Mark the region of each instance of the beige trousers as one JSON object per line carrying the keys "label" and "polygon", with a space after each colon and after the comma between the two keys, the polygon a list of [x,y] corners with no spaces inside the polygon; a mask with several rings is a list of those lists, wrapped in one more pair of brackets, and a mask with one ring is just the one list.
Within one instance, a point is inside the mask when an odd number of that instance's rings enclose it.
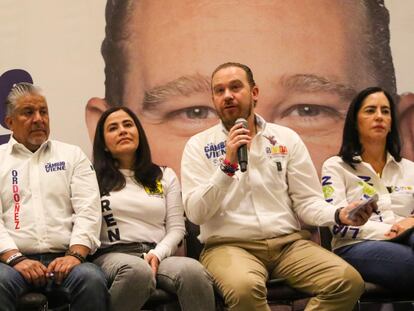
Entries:
{"label": "beige trousers", "polygon": [[329,310],[342,311],[351,310],[364,290],[364,282],[359,273],[342,259],[309,240],[310,234],[306,230],[273,239],[247,241],[228,238],[212,237],[208,239],[200,258],[202,263],[212,275],[218,287],[222,292],[227,306],[231,311],[270,311],[266,298],[266,279],[271,278],[285,278],[292,287],[314,294],[315,296],[309,300],[305,310]]}

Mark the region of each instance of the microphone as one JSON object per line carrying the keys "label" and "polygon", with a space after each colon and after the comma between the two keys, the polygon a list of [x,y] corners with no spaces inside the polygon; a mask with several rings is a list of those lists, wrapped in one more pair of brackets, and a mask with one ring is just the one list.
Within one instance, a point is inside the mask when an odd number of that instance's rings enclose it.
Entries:
{"label": "microphone", "polygon": [[[239,163],[241,172],[245,172],[247,170],[248,158],[247,149],[247,145],[245,144],[239,147],[237,151],[238,163]],[[247,129],[248,128],[247,124],[247,120],[243,118],[238,118],[235,122],[235,124],[239,124],[241,123],[243,128]]]}

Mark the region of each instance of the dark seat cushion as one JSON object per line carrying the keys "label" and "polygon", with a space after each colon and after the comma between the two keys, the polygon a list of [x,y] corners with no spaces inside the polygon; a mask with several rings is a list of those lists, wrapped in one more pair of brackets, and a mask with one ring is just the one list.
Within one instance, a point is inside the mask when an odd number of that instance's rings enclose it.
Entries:
{"label": "dark seat cushion", "polygon": [[34,292],[30,292],[21,296],[18,302],[17,306],[17,310],[19,311],[23,311],[23,310],[28,311],[37,310],[35,311],[42,310],[47,310],[47,306],[48,302],[46,296],[41,293]]}
{"label": "dark seat cushion", "polygon": [[170,293],[164,290],[160,289],[157,288],[154,292],[150,297],[143,307],[143,309],[151,309],[161,305],[170,303],[176,301],[178,299],[176,295],[172,293]]}
{"label": "dark seat cushion", "polygon": [[292,301],[302,299],[309,298],[313,296],[312,294],[306,293],[295,289],[288,285],[285,279],[282,278],[270,279],[266,284],[268,292],[267,293],[267,299],[269,303],[282,304],[290,304]]}
{"label": "dark seat cushion", "polygon": [[387,302],[414,302],[414,295],[411,293],[405,293],[399,290],[398,285],[395,291],[392,291],[373,283],[365,282],[365,290],[363,294],[360,299],[361,303],[368,302],[378,302],[378,303],[382,302],[386,303]]}

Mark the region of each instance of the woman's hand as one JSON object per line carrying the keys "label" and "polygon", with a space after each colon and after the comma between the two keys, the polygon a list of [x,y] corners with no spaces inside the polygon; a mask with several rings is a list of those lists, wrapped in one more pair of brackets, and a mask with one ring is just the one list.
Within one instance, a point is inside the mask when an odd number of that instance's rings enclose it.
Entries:
{"label": "woman's hand", "polygon": [[[359,201],[357,202],[352,202],[347,206],[341,209],[339,216],[339,218],[342,224],[347,225],[356,226],[360,226],[366,223],[374,211],[378,209],[376,202],[373,202],[363,205],[363,208],[358,208],[364,201]],[[351,211],[356,208],[358,209],[351,219],[350,219],[349,215]]]}
{"label": "woman's hand", "polygon": [[414,226],[414,217],[408,217],[392,225],[391,229],[384,235],[388,238],[391,239],[396,237],[401,234],[408,229],[409,229]]}
{"label": "woman's hand", "polygon": [[157,273],[158,268],[159,264],[159,260],[158,257],[154,254],[153,253],[149,253],[145,255],[144,258],[148,263],[151,267],[154,274],[155,276]]}

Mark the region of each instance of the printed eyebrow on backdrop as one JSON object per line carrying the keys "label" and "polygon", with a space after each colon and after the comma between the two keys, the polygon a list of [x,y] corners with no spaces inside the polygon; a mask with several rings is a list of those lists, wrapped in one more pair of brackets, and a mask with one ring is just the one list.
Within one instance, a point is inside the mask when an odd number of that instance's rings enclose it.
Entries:
{"label": "printed eyebrow on backdrop", "polygon": [[10,91],[14,84],[24,82],[33,83],[33,80],[30,74],[26,71],[22,69],[12,69],[3,73],[0,77],[0,144],[6,143],[9,139],[10,133],[12,133],[8,130],[4,121],[6,113],[5,101]]}

